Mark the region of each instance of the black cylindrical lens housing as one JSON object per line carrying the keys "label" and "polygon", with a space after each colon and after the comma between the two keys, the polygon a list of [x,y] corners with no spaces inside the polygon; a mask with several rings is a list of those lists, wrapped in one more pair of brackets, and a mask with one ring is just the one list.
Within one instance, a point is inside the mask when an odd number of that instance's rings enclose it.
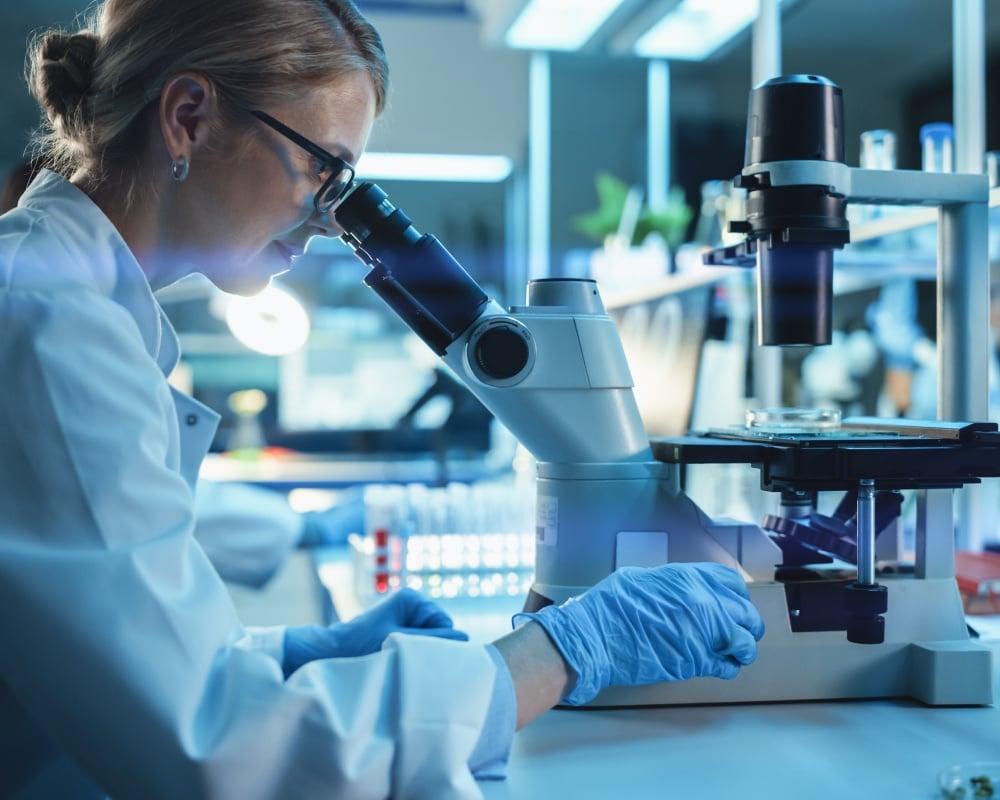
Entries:
{"label": "black cylindrical lens housing", "polygon": [[824,77],[813,75],[789,75],[770,79],[759,84],[750,94],[745,155],[745,165],[788,160],[819,160],[845,163],[843,95],[840,87]]}
{"label": "black cylindrical lens housing", "polygon": [[751,231],[766,235],[778,232],[782,240],[791,243],[804,242],[821,242],[831,245],[845,244],[848,237],[848,223],[846,217],[847,202],[843,195],[831,193],[828,186],[808,185],[795,185],[758,188],[749,192],[745,204],[746,220]]}
{"label": "black cylindrical lens housing", "polygon": [[758,344],[763,345],[827,345],[832,341],[833,261],[831,248],[804,244],[789,245],[762,240],[758,252]]}

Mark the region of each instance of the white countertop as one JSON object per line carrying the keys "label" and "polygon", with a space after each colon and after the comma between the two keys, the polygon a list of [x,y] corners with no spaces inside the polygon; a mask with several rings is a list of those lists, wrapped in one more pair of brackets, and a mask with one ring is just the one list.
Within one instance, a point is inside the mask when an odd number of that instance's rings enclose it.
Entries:
{"label": "white countertop", "polygon": [[887,700],[672,707],[660,708],[549,711],[516,735],[506,781],[480,782],[485,797],[523,800],[562,797],[578,800],[608,798],[807,798],[811,800],[881,798],[938,799],[937,772],[956,763],[1000,759],[1000,708],[932,708],[907,700]]}
{"label": "white countertop", "polygon": [[[600,800],[676,798],[854,800],[873,798],[924,800],[939,798],[938,773],[953,764],[1000,760],[1000,707],[930,707],[909,699],[701,705],[615,709],[553,709],[516,734],[506,780],[479,783],[487,800]],[[452,609],[457,624],[481,640],[502,623],[503,614],[493,607],[478,626],[459,604]],[[983,632],[981,641],[994,647],[995,702],[1000,704],[1000,647],[997,619],[969,618]]]}

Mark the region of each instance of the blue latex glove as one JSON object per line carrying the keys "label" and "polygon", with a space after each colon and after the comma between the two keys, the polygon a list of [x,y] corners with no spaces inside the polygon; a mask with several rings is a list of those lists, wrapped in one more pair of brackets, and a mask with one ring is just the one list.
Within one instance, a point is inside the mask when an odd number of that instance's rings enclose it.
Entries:
{"label": "blue latex glove", "polygon": [[653,568],[622,568],[580,596],[558,606],[549,606],[536,613],[515,615],[515,624],[530,618],[540,623],[577,677],[576,684],[564,701],[572,705],[587,703],[602,689],[612,685],[630,686],[708,676],[730,679],[737,675],[741,665],[749,664],[756,658],[756,643],[764,633],[764,621],[751,603],[743,580],[736,571],[715,563],[686,564],[675,563]]}
{"label": "blue latex glove", "polygon": [[392,633],[397,632],[465,641],[468,635],[454,628],[452,620],[438,605],[411,589],[405,587],[377,605],[348,622],[328,626],[311,625],[288,627],[284,635],[283,670],[286,678],[304,664],[317,659],[359,656],[379,651],[384,640]]}
{"label": "blue latex glove", "polygon": [[326,510],[306,512],[303,516],[303,527],[299,547],[327,546],[345,544],[350,533],[363,533],[365,529],[365,507],[363,491],[352,490],[345,493],[338,502]]}

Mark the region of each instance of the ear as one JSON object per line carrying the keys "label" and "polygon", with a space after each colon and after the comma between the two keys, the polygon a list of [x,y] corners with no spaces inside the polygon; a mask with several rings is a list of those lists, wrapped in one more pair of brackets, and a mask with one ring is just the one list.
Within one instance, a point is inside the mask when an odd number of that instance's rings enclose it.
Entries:
{"label": "ear", "polygon": [[200,73],[187,72],[178,74],[168,79],[163,88],[159,102],[161,132],[170,158],[178,161],[182,155],[190,160],[191,155],[208,140],[211,118],[216,109],[216,99],[212,83]]}

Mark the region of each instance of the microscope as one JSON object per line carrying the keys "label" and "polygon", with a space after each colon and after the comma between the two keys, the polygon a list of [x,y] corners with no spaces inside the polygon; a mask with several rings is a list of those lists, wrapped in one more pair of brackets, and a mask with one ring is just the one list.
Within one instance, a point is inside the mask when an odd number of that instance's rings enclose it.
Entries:
{"label": "microscope", "polygon": [[[487,296],[434,236],[420,233],[377,185],[361,181],[335,211],[343,240],[370,269],[364,280],[537,459],[535,580],[525,610],[567,601],[620,567],[710,560],[739,570],[768,627],[756,661],[730,682],[710,678],[604,690],[591,705],[608,706],[893,697],[906,695],[931,705],[982,705],[992,703],[992,652],[970,638],[954,574],[953,494],[957,488],[1000,473],[1000,431],[985,419],[985,383],[980,416],[973,389],[945,386],[942,420],[925,423],[850,418],[835,426],[724,428],[650,441],[634,398],[632,378],[619,335],[592,279],[542,279],[529,282],[524,306],[502,307]],[[708,263],[748,265],[757,269],[759,334],[762,345],[821,344],[830,342],[833,251],[849,242],[846,203],[931,203],[942,208],[940,278],[949,304],[941,322],[959,343],[944,350],[943,384],[981,348],[985,375],[986,317],[975,308],[978,279],[987,280],[986,238],[987,188],[985,176],[866,171],[848,168],[844,160],[841,89],[820,76],[790,76],[765,82],[751,92],[745,167],[735,182],[747,189],[747,219],[736,224],[746,241],[707,256]],[[781,511],[760,522],[710,518],[681,488],[682,466],[694,463],[743,463],[760,471],[762,489],[781,493]],[[915,564],[876,569],[876,534],[892,523],[901,490],[919,492]],[[846,493],[833,516],[818,515],[810,498],[831,491]]]}

